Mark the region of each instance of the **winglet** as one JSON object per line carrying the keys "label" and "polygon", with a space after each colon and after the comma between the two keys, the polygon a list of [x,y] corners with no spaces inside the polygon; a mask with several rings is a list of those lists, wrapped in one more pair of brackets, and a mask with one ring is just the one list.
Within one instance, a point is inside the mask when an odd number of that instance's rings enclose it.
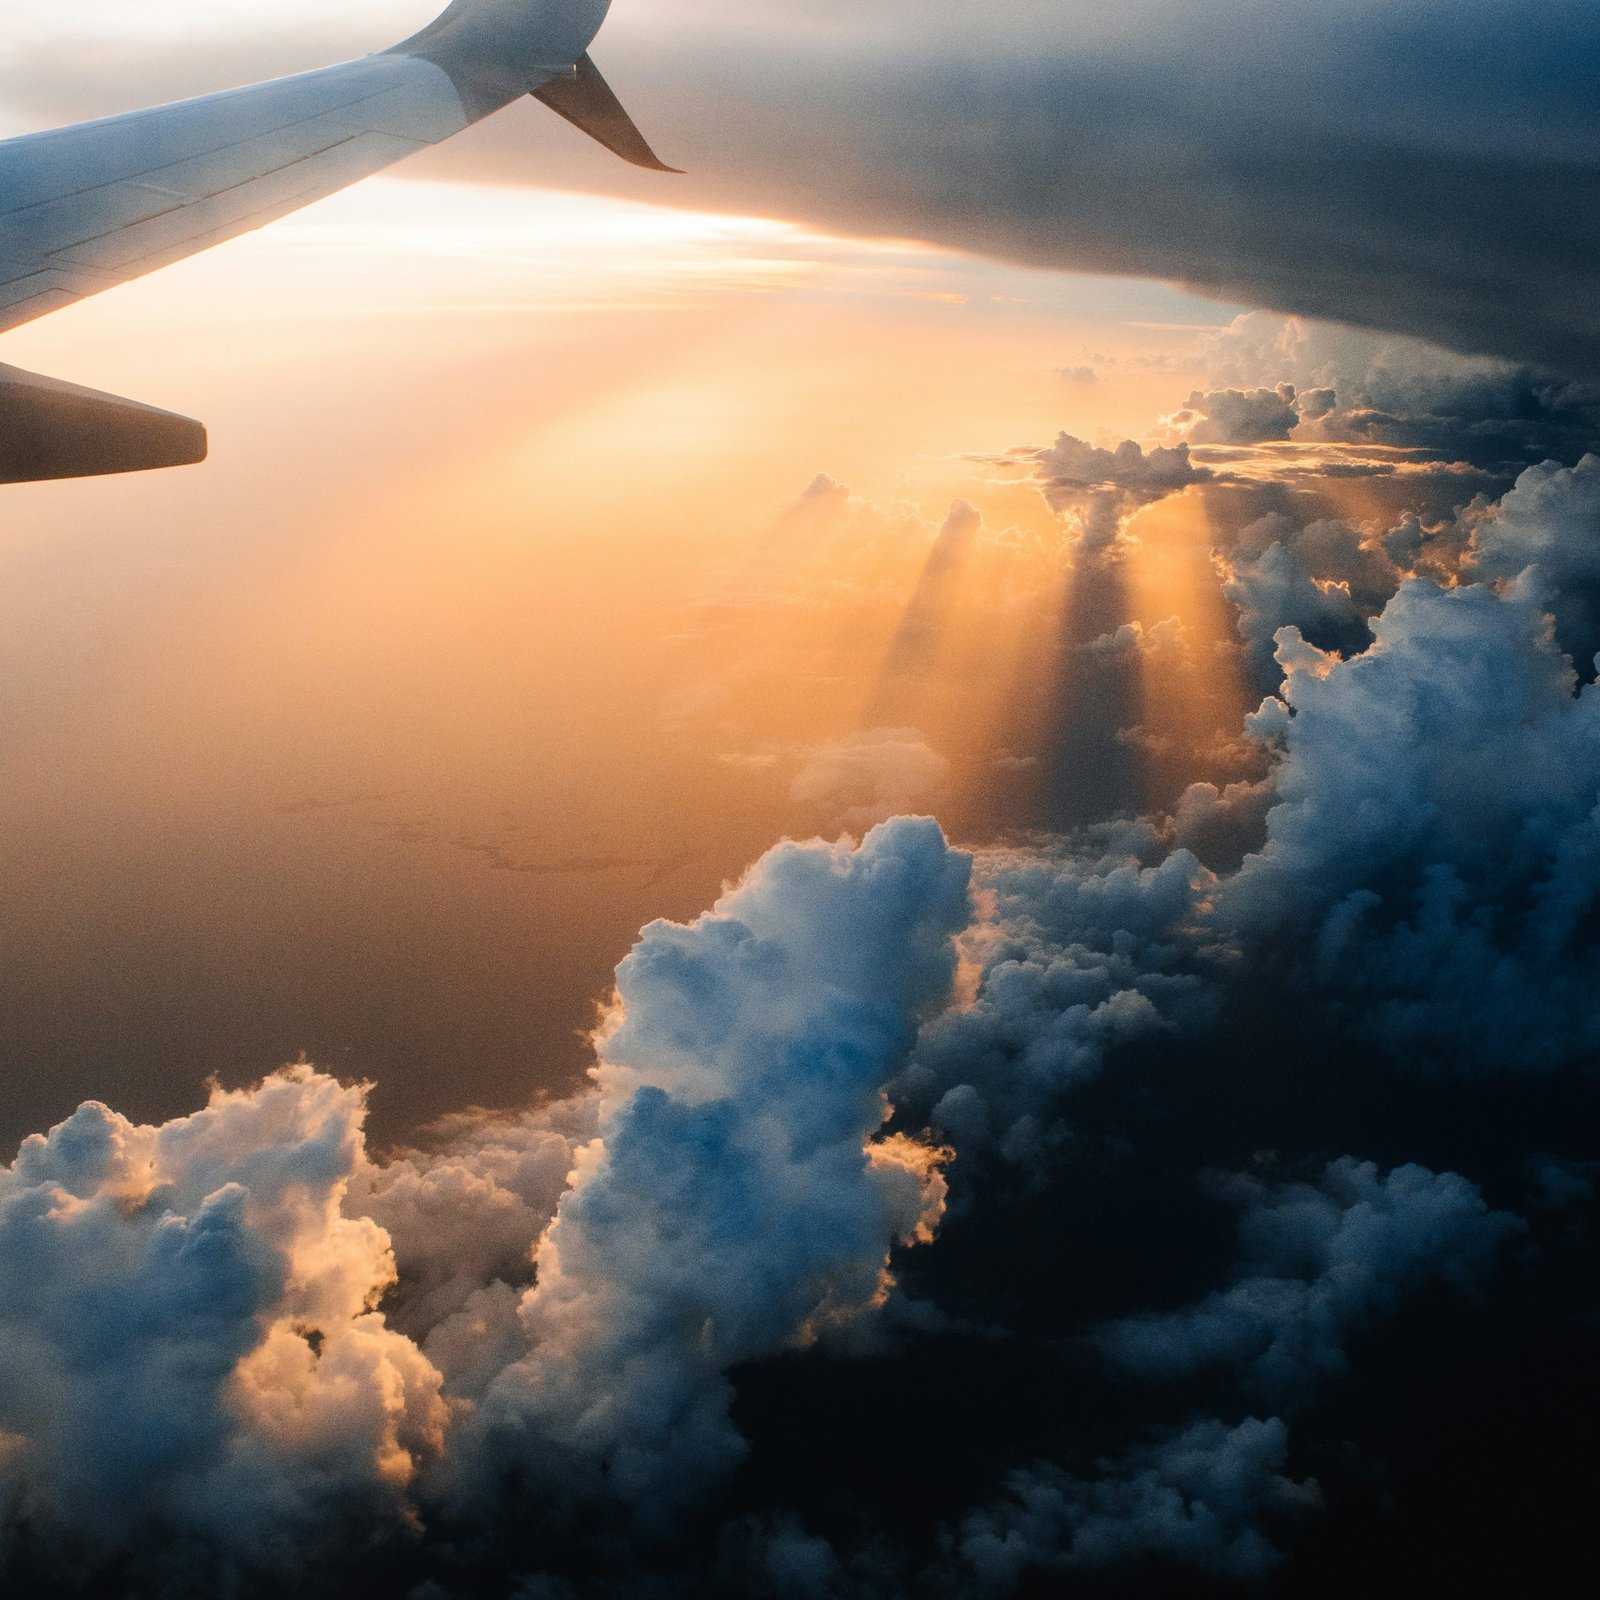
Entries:
{"label": "winglet", "polygon": [[570,76],[555,77],[533,92],[532,96],[625,161],[645,169],[680,175],[682,170],[669,167],[657,157],[587,53],[577,60]]}

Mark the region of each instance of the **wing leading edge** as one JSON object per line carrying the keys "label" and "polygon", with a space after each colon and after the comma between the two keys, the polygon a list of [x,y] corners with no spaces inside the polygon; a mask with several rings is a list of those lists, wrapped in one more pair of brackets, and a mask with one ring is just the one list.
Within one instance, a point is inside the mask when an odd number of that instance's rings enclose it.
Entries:
{"label": "wing leading edge", "polygon": [[[446,139],[526,94],[534,95],[625,160],[666,172],[586,54],[611,0],[457,0],[428,28],[390,51],[337,66],[207,97],[0,142],[0,332],[264,225]],[[0,366],[0,482],[135,470],[203,459],[204,429],[178,417],[200,440],[131,425],[127,417],[170,415],[86,390],[65,410],[56,385]],[[92,447],[95,411],[82,397],[125,411],[103,411],[108,439],[101,466]],[[71,443],[52,455],[47,439],[71,410]],[[148,439],[147,459],[139,459],[139,438]]]}

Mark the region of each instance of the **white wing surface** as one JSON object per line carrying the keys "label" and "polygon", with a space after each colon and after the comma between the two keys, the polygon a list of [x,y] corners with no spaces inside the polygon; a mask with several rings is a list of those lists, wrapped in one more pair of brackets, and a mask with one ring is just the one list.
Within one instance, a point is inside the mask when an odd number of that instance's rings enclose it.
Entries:
{"label": "white wing surface", "polygon": [[[350,63],[229,92],[0,142],[0,333],[272,221],[449,137],[523,95],[532,93],[625,159],[664,171],[586,55],[611,0],[456,0],[435,23],[393,50]],[[67,406],[63,387],[0,367],[0,482],[193,462],[197,423],[75,387]]]}
{"label": "white wing surface", "polygon": [[428,61],[391,54],[219,95],[0,143],[0,331],[219,243],[323,197],[469,126],[462,103],[447,73]]}

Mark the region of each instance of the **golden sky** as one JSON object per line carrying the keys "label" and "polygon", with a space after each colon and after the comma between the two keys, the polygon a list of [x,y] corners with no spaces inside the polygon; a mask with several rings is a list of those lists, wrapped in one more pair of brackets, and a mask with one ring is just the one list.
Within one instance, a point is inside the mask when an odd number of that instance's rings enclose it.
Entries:
{"label": "golden sky", "polygon": [[[1005,717],[1061,602],[1057,524],[1035,491],[970,459],[1071,431],[1104,441],[1143,431],[1187,389],[1199,333],[1228,314],[1161,287],[996,268],[909,243],[842,241],[785,224],[577,196],[384,180],[7,337],[7,361],[203,417],[213,459],[196,470],[9,490],[0,527],[0,816],[4,920],[26,954],[8,979],[10,1064],[38,1086],[11,1109],[19,1130],[112,1086],[140,1113],[182,1103],[205,1072],[254,1073],[297,1051],[380,1080],[380,1127],[564,1078],[582,1059],[573,1035],[644,920],[691,913],[783,831],[835,832],[892,809],[939,807],[957,828],[992,822],[995,790],[1023,783],[1029,728]],[[885,681],[884,668],[947,510],[960,497],[979,508],[984,533],[919,684]],[[1152,625],[1173,609],[1163,591],[1142,599]]]}

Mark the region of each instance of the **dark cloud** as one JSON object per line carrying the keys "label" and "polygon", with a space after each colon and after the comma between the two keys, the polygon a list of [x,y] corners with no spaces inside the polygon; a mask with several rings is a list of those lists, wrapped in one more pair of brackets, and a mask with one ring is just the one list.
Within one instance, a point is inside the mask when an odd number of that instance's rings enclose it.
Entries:
{"label": "dark cloud", "polygon": [[1314,578],[1299,554],[1299,540],[1292,544],[1273,541],[1256,558],[1235,554],[1223,591],[1238,610],[1238,628],[1245,645],[1247,669],[1253,686],[1269,690],[1275,687],[1281,675],[1276,656],[1278,632],[1290,626],[1318,647],[1348,655],[1364,649],[1371,638],[1364,615],[1346,585],[1337,580]]}
{"label": "dark cloud", "polygon": [[[1272,384],[1295,410],[1292,432],[1257,433],[1256,439],[1292,438],[1301,443],[1332,443],[1420,453],[1443,462],[1462,462],[1505,476],[1550,457],[1571,463],[1590,448],[1600,426],[1600,389],[1550,371],[1508,362],[1460,356],[1413,340],[1256,312],[1244,315],[1210,341],[1210,358],[1219,377],[1231,384]],[[1232,391],[1191,396],[1187,410],[1200,415],[1213,402],[1229,417],[1238,417],[1254,394],[1257,412],[1270,413],[1269,398],[1258,388],[1227,400]],[[1251,442],[1228,436],[1224,419],[1212,443]]]}
{"label": "dark cloud", "polygon": [[[1581,0],[1538,0],[1513,11],[1486,1],[1426,0],[1339,13],[1309,3],[1275,7],[1267,27],[1257,0],[1194,8],[1158,0],[1106,15],[1009,0],[978,15],[956,4],[908,9],[902,0],[847,6],[751,5],[616,11],[601,42],[607,70],[640,120],[692,175],[669,189],[633,175],[548,121],[510,116],[418,169],[609,188],[675,202],[726,205],[870,233],[920,237],[1033,264],[1176,279],[1225,299],[1376,327],[1590,377],[1600,375],[1594,210],[1596,106],[1587,81],[1600,23]],[[189,52],[118,42],[33,59],[13,45],[8,96],[47,123],[195,92],[357,51],[378,42],[369,23],[346,39],[203,38]]]}
{"label": "dark cloud", "polygon": [[1430,0],[1336,12],[1309,3],[1271,8],[1246,0],[1196,10],[1165,0],[1106,13],[1012,1],[979,14],[953,4],[909,9],[897,0],[812,8],[800,19],[752,6],[630,22],[619,11],[604,42],[630,97],[692,173],[690,195],[869,231],[907,234],[1036,264],[1177,279],[1225,298],[1357,323],[1592,376],[1600,371],[1593,209],[1596,108],[1586,68],[1599,47],[1593,10],[1573,0],[1541,0],[1514,13],[1494,4]]}
{"label": "dark cloud", "polygon": [[1097,1072],[1114,1044],[1187,1026],[1204,1026],[1213,1016],[1214,998],[1192,967],[1190,933],[1203,870],[1192,856],[1180,850],[1148,868],[1118,852],[1103,857],[998,855],[984,862],[984,880],[996,900],[996,921],[981,942],[982,980],[971,1005],[938,1018],[924,1031],[911,1067],[896,1085],[896,1101],[931,1120],[967,1150],[993,1143],[1010,1159],[1025,1163],[1061,1137],[1052,1120],[1066,1092]]}
{"label": "dark cloud", "polygon": [[1492,1212],[1475,1186],[1455,1173],[1436,1174],[1413,1164],[1381,1176],[1373,1165],[1346,1158],[1331,1164],[1318,1182],[1271,1189],[1254,1180],[1235,1179],[1229,1188],[1245,1209],[1239,1231],[1244,1254],[1230,1286],[1178,1311],[1137,1316],[1102,1330],[1099,1346],[1114,1364],[1145,1377],[1173,1379],[1214,1367],[1227,1368],[1251,1401],[1283,1408],[1302,1406],[1325,1384],[1346,1374],[1348,1344],[1428,1277],[1436,1277],[1467,1289],[1481,1284],[1500,1244],[1522,1225],[1508,1214]]}
{"label": "dark cloud", "polygon": [[1231,1428],[1218,1421],[1203,1421],[1120,1456],[1096,1461],[1093,1476],[1081,1477],[1047,1465],[1013,1475],[1006,1500],[969,1516],[961,1527],[958,1550],[978,1595],[1011,1594],[1030,1576],[1136,1564],[1181,1566],[1245,1581],[1263,1578],[1282,1558],[1263,1530],[1264,1521],[1294,1521],[1321,1503],[1316,1484],[1296,1482],[1284,1474],[1288,1431],[1281,1420],[1250,1418]]}

